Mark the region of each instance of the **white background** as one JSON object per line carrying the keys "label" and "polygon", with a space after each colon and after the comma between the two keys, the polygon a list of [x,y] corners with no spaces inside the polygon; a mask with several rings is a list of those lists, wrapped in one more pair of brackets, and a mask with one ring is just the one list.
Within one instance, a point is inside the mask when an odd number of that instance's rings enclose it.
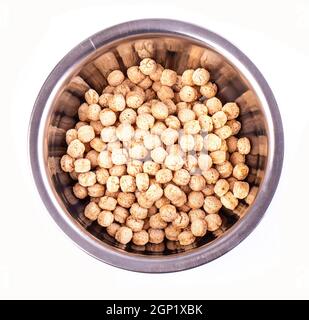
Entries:
{"label": "white background", "polygon": [[[45,298],[158,299],[173,298],[194,299],[309,298],[309,208],[309,160],[309,107],[308,103],[309,69],[309,2],[305,0],[283,1],[213,1],[182,0],[172,1],[99,1],[84,0],[22,1],[0,0],[0,37],[1,41],[0,62],[0,134],[1,140],[0,173],[1,219],[0,244],[0,298]],[[102,29],[123,21],[149,17],[167,17],[192,22],[213,30],[230,40],[246,53],[263,73],[273,90],[278,102],[283,120],[285,135],[285,158],[282,176],[278,189],[264,219],[249,237],[236,248],[221,258],[206,265],[188,271],[166,274],[146,274],[134,273],[114,268],[96,260],[77,248],[53,222],[41,201],[31,179],[27,156],[27,131],[30,113],[36,96],[43,82],[56,63],[73,47],[85,38]]]}

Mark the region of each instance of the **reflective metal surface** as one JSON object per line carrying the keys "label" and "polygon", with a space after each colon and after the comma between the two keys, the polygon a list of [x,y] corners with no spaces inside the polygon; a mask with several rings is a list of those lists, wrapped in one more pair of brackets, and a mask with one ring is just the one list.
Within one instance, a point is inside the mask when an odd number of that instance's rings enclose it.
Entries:
{"label": "reflective metal surface", "polygon": [[[30,125],[29,138],[30,158],[34,178],[41,196],[50,214],[66,234],[86,252],[103,261],[121,268],[144,272],[167,272],[181,270],[197,266],[215,259],[234,247],[252,231],[264,214],[273,196],[280,176],[283,158],[283,132],[280,114],[271,90],[262,75],[247,57],[229,42],[212,32],[194,25],[178,21],[153,19],[128,22],[102,31],[84,41],[65,56],[55,68],[45,82],[35,103]],[[83,209],[85,202],[76,199],[71,188],[74,182],[68,174],[61,171],[59,163],[60,157],[66,152],[65,131],[73,127],[77,119],[77,110],[87,89],[91,87],[100,92],[105,87],[107,74],[112,70],[119,68],[123,70],[138,63],[141,57],[151,56],[164,66],[180,73],[189,68],[205,67],[211,72],[212,80],[216,82],[219,88],[219,96],[223,103],[236,100],[241,109],[242,128],[240,135],[249,136],[252,144],[252,151],[247,157],[250,168],[248,180],[252,186],[249,204],[242,200],[234,211],[223,210],[223,226],[213,234],[209,232],[207,236],[190,246],[182,247],[170,242],[142,247],[131,245],[124,246],[117,243],[96,223],[92,223],[83,216]]]}

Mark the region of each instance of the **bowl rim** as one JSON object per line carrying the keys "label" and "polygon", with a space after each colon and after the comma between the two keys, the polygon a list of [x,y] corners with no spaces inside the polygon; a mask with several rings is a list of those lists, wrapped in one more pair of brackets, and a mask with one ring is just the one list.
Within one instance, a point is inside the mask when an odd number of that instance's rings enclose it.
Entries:
{"label": "bowl rim", "polygon": [[[186,22],[167,19],[141,19],[122,23],[103,30],[89,37],[67,53],[51,72],[45,81],[35,101],[30,120],[28,135],[28,157],[32,171],[33,178],[41,198],[49,213],[61,229],[83,250],[92,256],[108,264],[124,269],[132,271],[156,273],[179,271],[196,267],[211,261],[221,256],[235,247],[251,233],[263,217],[272,199],[278,184],[282,170],[284,151],[283,125],[277,103],[269,86],[262,74],[246,55],[230,42],[219,35],[205,28]],[[158,34],[184,37],[197,41],[202,42],[211,47],[231,61],[240,69],[257,92],[266,113],[267,123],[269,127],[269,138],[268,159],[264,178],[254,203],[247,214],[221,236],[208,244],[188,251],[165,256],[133,254],[129,254],[121,250],[106,244],[93,236],[78,224],[73,218],[68,216],[62,209],[53,193],[44,170],[44,165],[43,153],[45,121],[49,111],[46,107],[53,100],[52,93],[56,91],[59,84],[78,62],[84,59],[105,44],[142,34]]]}

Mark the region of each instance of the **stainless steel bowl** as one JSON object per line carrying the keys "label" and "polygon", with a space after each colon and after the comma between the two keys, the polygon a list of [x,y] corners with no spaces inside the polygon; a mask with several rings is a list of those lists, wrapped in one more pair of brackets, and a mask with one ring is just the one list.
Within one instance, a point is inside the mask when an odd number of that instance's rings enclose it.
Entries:
{"label": "stainless steel bowl", "polygon": [[[220,36],[208,30],[191,24],[172,20],[152,19],[127,22],[102,31],[85,40],[66,55],[53,70],[43,85],[35,103],[30,123],[29,142],[31,166],[36,185],[43,201],[50,214],[63,231],[78,245],[89,254],[109,264],[126,269],[143,272],[167,272],[183,270],[203,264],[219,257],[240,243],[256,226],[264,214],[272,198],[278,183],[282,167],[284,144],[282,123],[277,105],[272,92],[262,75],[250,60],[236,47]],[[241,109],[242,130],[240,134],[251,137],[252,151],[247,158],[250,168],[248,180],[252,186],[248,201],[241,201],[236,209],[232,212],[228,210],[223,211],[223,225],[216,233],[210,233],[190,246],[182,247],[170,242],[142,247],[131,245],[124,246],[117,243],[97,224],[87,220],[82,213],[85,202],[76,199],[72,192],[72,178],[59,169],[59,159],[66,152],[65,131],[75,126],[77,110],[84,93],[90,86],[100,92],[106,84],[106,75],[115,68],[124,69],[137,63],[141,56],[150,54],[164,66],[175,70],[180,73],[189,68],[205,67],[210,70],[212,77],[219,87],[219,96],[223,102],[236,101]]]}

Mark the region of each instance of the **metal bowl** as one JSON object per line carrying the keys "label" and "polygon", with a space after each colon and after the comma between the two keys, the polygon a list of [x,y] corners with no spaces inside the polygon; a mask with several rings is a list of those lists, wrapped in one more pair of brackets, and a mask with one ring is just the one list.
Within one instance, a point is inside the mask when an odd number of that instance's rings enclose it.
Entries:
{"label": "metal bowl", "polygon": [[[50,214],[63,231],[78,245],[89,254],[109,264],[125,269],[143,272],[167,272],[183,270],[201,265],[219,257],[240,243],[258,224],[265,212],[272,198],[278,183],[282,167],[284,144],[282,123],[274,96],[263,76],[250,60],[236,47],[220,36],[206,29],[184,22],[160,19],[151,19],[128,22],[104,30],[85,40],[66,55],[53,70],[43,85],[35,103],[30,124],[29,138],[30,158],[33,176],[42,199]],[[75,198],[72,192],[74,182],[68,174],[61,171],[59,164],[60,157],[66,152],[65,131],[74,126],[77,118],[77,110],[85,92],[90,86],[100,93],[106,84],[106,76],[112,69],[119,68],[124,70],[129,66],[137,64],[141,58],[150,55],[155,58],[159,63],[180,73],[189,68],[205,67],[211,72],[212,80],[216,82],[219,88],[219,97],[223,102],[236,101],[241,109],[242,129],[239,136],[245,135],[250,138],[252,145],[251,153],[247,157],[250,173],[247,179],[252,187],[247,201],[241,201],[233,212],[226,210],[222,211],[223,224],[220,229],[198,240],[192,245],[184,247],[168,241],[159,245],[135,246],[131,244],[125,246],[118,243],[112,238],[96,223],[92,223],[83,216],[84,201]]]}

